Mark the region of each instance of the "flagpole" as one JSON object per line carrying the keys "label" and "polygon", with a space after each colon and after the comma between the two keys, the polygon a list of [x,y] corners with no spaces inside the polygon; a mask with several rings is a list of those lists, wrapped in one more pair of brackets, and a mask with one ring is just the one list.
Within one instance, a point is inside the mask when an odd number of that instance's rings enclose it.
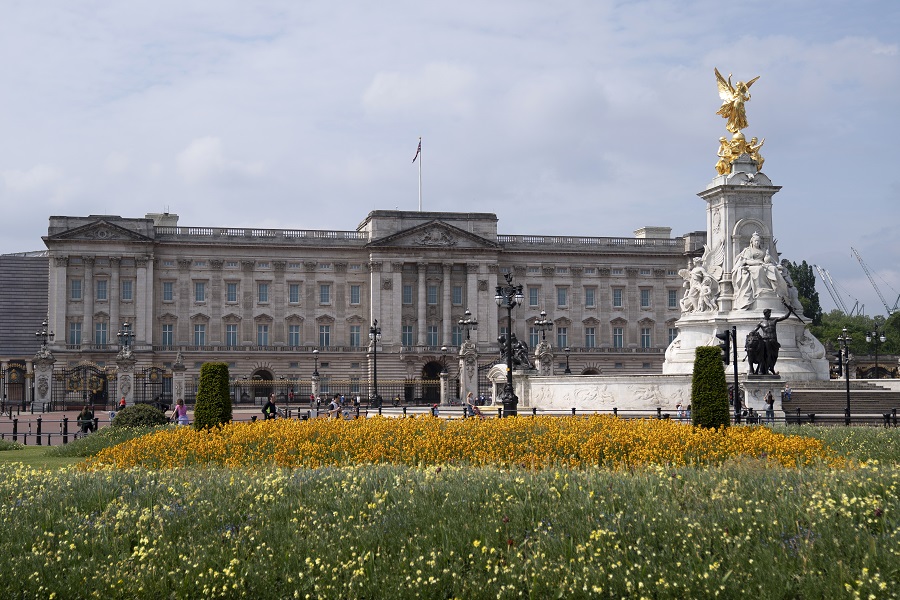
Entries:
{"label": "flagpole", "polygon": [[421,144],[422,139],[420,135],[419,140],[419,149],[418,172],[418,186],[419,208],[419,212],[422,212],[422,167]]}

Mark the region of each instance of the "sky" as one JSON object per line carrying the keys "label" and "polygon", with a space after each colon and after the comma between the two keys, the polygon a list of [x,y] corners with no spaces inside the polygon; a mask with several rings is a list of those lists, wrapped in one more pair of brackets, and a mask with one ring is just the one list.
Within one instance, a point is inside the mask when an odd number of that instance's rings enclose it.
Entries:
{"label": "sky", "polygon": [[[3,0],[0,35],[0,253],[41,250],[50,215],[117,214],[128,218],[166,211],[180,215],[179,225],[354,230],[372,209],[418,209],[419,169],[412,161],[420,135],[423,210],[494,212],[502,234],[630,236],[641,226],[668,226],[677,235],[705,229],[705,203],[696,196],[714,178],[718,137],[726,135],[713,69],[745,81],[759,75],[747,104],[748,136],[764,138],[765,173],[782,189],[773,199],[774,229],[782,257],[828,269],[849,309],[858,301],[869,316],[886,312],[850,247],[860,252],[889,306],[900,298],[900,171],[896,141],[900,135],[900,3],[895,0],[620,1],[592,0],[317,1],[162,0],[123,2],[76,0]],[[816,285],[825,310],[835,307],[822,283]]]}

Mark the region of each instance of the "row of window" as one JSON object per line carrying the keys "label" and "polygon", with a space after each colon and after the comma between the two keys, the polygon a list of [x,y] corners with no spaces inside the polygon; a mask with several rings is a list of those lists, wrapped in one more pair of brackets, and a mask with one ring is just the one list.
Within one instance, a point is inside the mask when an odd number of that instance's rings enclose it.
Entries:
{"label": "row of window", "polygon": [[[611,291],[611,307],[616,308],[624,308],[624,296],[625,288],[615,286]],[[556,286],[556,299],[558,307],[569,307],[569,286]],[[593,308],[597,306],[597,287],[584,287],[584,307]],[[652,308],[652,288],[640,288],[639,293],[640,308]],[[540,287],[528,287],[528,303],[530,307],[535,308],[540,307]],[[678,308],[678,290],[672,289],[667,289],[667,308]]]}
{"label": "row of window", "polygon": [[[329,262],[321,262],[316,265],[317,270],[329,271],[333,270],[333,264]],[[271,269],[271,262],[257,261],[254,265],[256,269]],[[176,266],[176,260],[172,259],[166,259],[161,262],[163,268],[172,268]],[[227,269],[236,269],[240,266],[238,261],[225,261],[223,266]],[[202,268],[208,267],[208,262],[205,260],[195,260],[191,263],[193,267]],[[296,262],[290,262],[285,265],[288,269],[300,269],[305,267],[302,263]],[[362,264],[358,263],[354,263],[347,266],[349,271],[362,271]]]}
{"label": "row of window", "polygon": [[[615,326],[610,330],[611,336],[610,340],[612,348],[625,348],[625,327]],[[584,333],[583,348],[594,348],[598,347],[597,328],[593,326],[584,327]],[[640,348],[653,348],[653,327],[641,327],[639,334]],[[568,327],[556,327],[556,347],[564,348],[569,346]],[[533,348],[539,343],[541,332],[537,327],[529,327],[529,345]],[[667,331],[667,346],[679,335],[676,327],[669,327]],[[506,335],[506,328],[501,326],[500,331],[501,335]]]}
{"label": "row of window", "polygon": [[[109,300],[110,291],[109,280],[103,279],[99,279],[95,281],[94,299],[98,301],[105,301]],[[119,280],[119,296],[122,301],[132,301],[134,296],[134,281],[129,279]],[[70,300],[79,301],[83,299],[83,289],[82,280],[78,279],[74,279],[70,281]]]}
{"label": "row of window", "polygon": [[[256,294],[257,302],[261,304],[270,303],[271,284],[261,282],[256,285]],[[230,303],[238,303],[239,284],[235,282],[225,282],[225,302]],[[301,285],[297,283],[292,283],[287,285],[287,299],[289,304],[299,304],[301,300]],[[194,301],[200,303],[206,302],[208,298],[207,287],[207,282],[194,281]],[[175,298],[175,281],[163,281],[162,286],[162,301],[167,302],[173,302]],[[319,284],[319,304],[332,304],[332,284]],[[349,285],[349,304],[358,306],[361,302],[362,285]]]}

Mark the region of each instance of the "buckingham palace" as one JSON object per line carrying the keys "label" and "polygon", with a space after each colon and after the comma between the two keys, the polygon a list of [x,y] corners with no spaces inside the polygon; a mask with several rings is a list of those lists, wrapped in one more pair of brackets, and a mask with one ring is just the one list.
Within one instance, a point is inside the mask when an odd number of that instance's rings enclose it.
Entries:
{"label": "buckingham palace", "polygon": [[[177,362],[194,381],[204,361],[227,362],[233,377],[269,381],[309,379],[314,372],[328,390],[328,381],[428,379],[458,369],[455,356],[466,337],[476,344],[479,366],[498,362],[498,338],[510,331],[533,349],[544,338],[553,347],[553,371],[581,374],[660,373],[666,347],[677,334],[683,279],[678,273],[705,243],[705,231],[672,238],[670,227],[637,228],[633,237],[590,237],[499,234],[496,214],[374,210],[353,230],[268,229],[179,226],[177,214],[148,214],[143,219],[107,215],[51,217],[45,242],[48,252],[47,329],[56,333],[49,346],[59,366],[85,364],[113,365],[125,333],[139,368],[170,369]],[[494,291],[508,273],[522,286],[523,300],[510,322],[494,301]],[[381,338],[370,343],[370,333],[377,326]]]}

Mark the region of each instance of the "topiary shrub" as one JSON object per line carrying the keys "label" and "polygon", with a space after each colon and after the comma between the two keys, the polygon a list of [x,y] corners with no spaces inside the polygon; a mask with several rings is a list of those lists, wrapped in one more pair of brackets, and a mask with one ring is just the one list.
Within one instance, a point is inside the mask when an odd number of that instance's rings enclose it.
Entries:
{"label": "topiary shrub", "polygon": [[158,409],[150,405],[144,404],[137,404],[125,408],[118,412],[111,423],[111,427],[150,427],[168,424],[168,419],[164,413]]}
{"label": "topiary shrub", "polygon": [[201,368],[199,383],[197,391],[193,425],[197,429],[208,429],[230,422],[232,418],[232,405],[229,390],[229,372],[227,363],[204,363]]}
{"label": "topiary shrub", "polygon": [[730,419],[728,399],[728,392],[721,351],[718,347],[701,346],[696,348],[695,359],[692,380],[691,396],[692,420],[694,425],[710,428],[725,427],[730,426]]}

